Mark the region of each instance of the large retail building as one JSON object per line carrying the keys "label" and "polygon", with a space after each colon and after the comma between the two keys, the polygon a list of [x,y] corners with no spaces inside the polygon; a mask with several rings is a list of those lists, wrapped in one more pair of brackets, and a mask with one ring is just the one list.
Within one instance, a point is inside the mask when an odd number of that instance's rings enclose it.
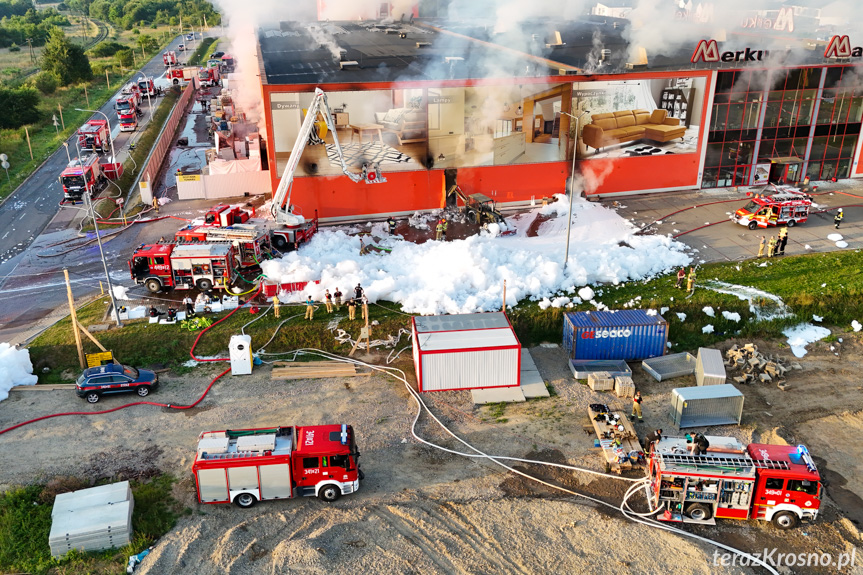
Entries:
{"label": "large retail building", "polygon": [[863,82],[858,74],[861,50],[847,36],[792,41],[780,52],[760,34],[728,33],[722,42],[706,38],[671,55],[633,59],[623,33],[629,21],[605,16],[591,16],[574,23],[527,23],[510,35],[495,35],[484,27],[470,27],[433,19],[292,23],[259,32],[259,65],[266,120],[267,150],[272,185],[275,190],[317,86],[326,93],[348,165],[358,171],[362,163],[377,163],[388,180],[385,184],[356,184],[342,174],[331,133],[321,133],[323,144],[306,146],[295,176],[291,202],[326,218],[403,213],[442,207],[456,200],[446,192],[456,183],[467,193],[481,192],[503,203],[525,202],[564,191],[574,169],[577,189],[595,197],[650,192],[796,182],[860,177]]}

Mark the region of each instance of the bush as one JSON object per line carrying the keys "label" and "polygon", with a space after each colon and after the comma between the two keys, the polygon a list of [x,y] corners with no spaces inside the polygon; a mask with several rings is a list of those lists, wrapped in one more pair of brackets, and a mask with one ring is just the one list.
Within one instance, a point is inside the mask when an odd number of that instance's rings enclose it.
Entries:
{"label": "bush", "polygon": [[42,71],[35,76],[34,85],[42,94],[52,94],[57,88],[60,82],[60,80],[55,73],[48,71]]}
{"label": "bush", "polygon": [[133,66],[134,62],[133,53],[129,48],[117,51],[116,56],[116,60],[119,66],[126,68]]}
{"label": "bush", "polygon": [[125,46],[119,43],[111,41],[103,41],[98,44],[89,50],[88,51],[89,54],[95,57],[107,57],[116,54],[118,51],[126,48]]}
{"label": "bush", "polygon": [[110,62],[106,63],[102,62],[96,62],[92,67],[94,77],[103,77],[106,71],[113,72],[114,68],[114,64]]}
{"label": "bush", "polygon": [[0,114],[0,129],[10,128],[15,129],[27,124],[31,124],[39,120],[40,116],[38,109],[40,98],[38,93],[35,89],[28,87],[9,89],[0,87],[0,109],[4,110],[4,114]]}
{"label": "bush", "polygon": [[12,43],[9,48],[9,51],[12,52],[20,52],[21,48],[17,44],[13,43]]}
{"label": "bush", "polygon": [[134,28],[132,31],[133,36],[134,35],[136,35],[140,34],[140,30],[138,28]]}

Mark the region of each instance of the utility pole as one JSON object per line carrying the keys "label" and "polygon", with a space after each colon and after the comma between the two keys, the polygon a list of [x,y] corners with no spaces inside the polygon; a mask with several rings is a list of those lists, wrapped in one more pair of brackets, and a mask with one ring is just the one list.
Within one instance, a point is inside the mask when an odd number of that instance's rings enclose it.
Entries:
{"label": "utility pole", "polygon": [[74,301],[69,278],[68,270],[65,267],[63,271],[67,290],[67,297],[70,310],[70,316],[79,360],[80,368],[83,369],[86,367],[86,363],[82,345],[81,338],[78,328],[78,324]]}
{"label": "utility pole", "polygon": [[35,57],[33,52],[32,43],[32,38],[27,38],[26,40],[28,44],[29,48],[29,52],[31,64],[35,64]]}
{"label": "utility pole", "polygon": [[62,107],[59,103],[58,105],[58,108],[59,110],[62,129],[65,130],[65,123],[63,117],[62,111]]}

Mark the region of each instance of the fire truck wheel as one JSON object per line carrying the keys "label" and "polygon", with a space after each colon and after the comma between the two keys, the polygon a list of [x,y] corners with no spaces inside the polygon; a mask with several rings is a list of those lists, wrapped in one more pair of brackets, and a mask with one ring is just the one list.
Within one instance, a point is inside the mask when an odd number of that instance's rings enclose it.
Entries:
{"label": "fire truck wheel", "polygon": [[91,392],[86,395],[86,399],[88,403],[94,404],[98,402],[100,398],[100,394],[96,392]]}
{"label": "fire truck wheel", "polygon": [[152,293],[158,293],[161,289],[161,284],[158,280],[154,279],[150,279],[145,282],[145,288]]}
{"label": "fire truck wheel", "polygon": [[200,291],[209,291],[213,286],[212,282],[209,279],[203,278],[199,279],[196,285]]}
{"label": "fire truck wheel", "polygon": [[710,519],[712,515],[711,511],[708,507],[700,503],[696,503],[689,506],[686,513],[692,519],[696,521],[705,521]]}
{"label": "fire truck wheel", "polygon": [[141,397],[146,397],[150,392],[150,388],[147,386],[140,386],[136,388],[136,390],[137,394]]}
{"label": "fire truck wheel", "polygon": [[787,511],[783,511],[775,514],[772,519],[772,523],[779,529],[786,530],[796,527],[798,523],[798,518],[794,513]]}
{"label": "fire truck wheel", "polygon": [[796,221],[794,220],[789,220],[786,225],[790,228],[795,226],[796,225]]}
{"label": "fire truck wheel", "polygon": [[238,507],[245,508],[249,508],[255,505],[257,500],[253,494],[247,493],[241,493],[235,497],[234,502]]}
{"label": "fire truck wheel", "polygon": [[285,251],[288,247],[288,243],[284,236],[278,235],[273,236],[273,246],[280,251]]}
{"label": "fire truck wheel", "polygon": [[757,223],[753,221],[751,221],[750,223],[749,221],[748,228],[751,230],[755,230],[757,227]]}
{"label": "fire truck wheel", "polygon": [[337,500],[341,495],[340,489],[335,485],[329,484],[322,487],[319,491],[318,496],[322,501],[329,502],[333,502]]}

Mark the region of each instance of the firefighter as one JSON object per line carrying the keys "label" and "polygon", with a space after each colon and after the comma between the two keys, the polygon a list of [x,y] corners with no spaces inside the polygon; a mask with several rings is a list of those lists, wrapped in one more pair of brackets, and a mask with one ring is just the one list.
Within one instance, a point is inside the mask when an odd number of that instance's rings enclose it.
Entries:
{"label": "firefighter", "polygon": [[788,232],[787,227],[784,227],[779,230],[777,246],[776,251],[776,255],[785,255],[785,248],[787,244],[788,236]]}
{"label": "firefighter", "polygon": [[635,418],[637,415],[639,423],[643,421],[641,404],[643,400],[639,391],[636,391],[633,400],[633,407],[632,412],[630,416],[630,421],[635,421]]}
{"label": "firefighter", "polygon": [[186,313],[187,317],[195,316],[194,305],[193,300],[186,294],[182,301],[186,308]]}
{"label": "firefighter", "polygon": [[158,198],[155,194],[152,201],[153,207],[155,209],[156,213],[159,213],[159,205]]}
{"label": "firefighter", "polygon": [[396,223],[395,219],[391,216],[389,216],[386,221],[386,222],[388,226],[390,235],[395,235],[396,227]]}
{"label": "firefighter", "polygon": [[685,268],[680,268],[680,269],[677,273],[677,281],[675,286],[677,289],[681,289],[683,287],[683,283],[686,277],[686,275]]}
{"label": "firefighter", "polygon": [[305,319],[311,321],[313,320],[314,310],[314,302],[309,294],[308,296],[307,294],[306,305]]}
{"label": "firefighter", "polygon": [[694,292],[696,277],[695,267],[691,267],[689,275],[687,281],[687,290],[690,294]]}
{"label": "firefighter", "polygon": [[688,433],[685,436],[690,451],[690,455],[696,456],[705,453],[710,445],[709,442],[703,434],[697,432],[694,436]]}
{"label": "firefighter", "polygon": [[662,440],[662,429],[657,429],[647,435],[645,439],[645,452],[650,453],[653,449],[654,444]]}
{"label": "firefighter", "polygon": [[441,240],[444,232],[443,220],[441,220],[437,223],[436,228],[436,235],[435,240],[440,241]]}
{"label": "firefighter", "polygon": [[441,221],[443,228],[442,237],[443,241],[446,241],[447,237],[448,221],[444,216]]}
{"label": "firefighter", "polygon": [[359,282],[355,288],[354,287],[355,295],[354,299],[358,299],[362,297],[364,291],[360,283]]}
{"label": "firefighter", "polygon": [[760,240],[758,253],[757,257],[760,258],[764,256],[764,253],[766,245],[766,236],[762,235]]}
{"label": "firefighter", "polygon": [[342,292],[338,289],[340,288],[336,287],[333,295],[335,300],[335,307],[337,311],[339,309],[342,302]]}
{"label": "firefighter", "polygon": [[353,299],[349,299],[346,303],[348,309],[349,315],[349,320],[352,321],[355,319],[356,307],[356,301]]}
{"label": "firefighter", "polygon": [[771,237],[768,242],[768,257],[771,258],[774,256],[776,250],[776,246],[777,242],[775,236],[771,236]]}
{"label": "firefighter", "polygon": [[328,288],[325,292],[325,305],[328,313],[331,313],[333,310],[332,296],[329,291]]}
{"label": "firefighter", "polygon": [[843,209],[839,208],[837,213],[834,217],[835,230],[840,228],[840,224],[842,221],[844,217]]}
{"label": "firefighter", "polygon": [[272,299],[274,314],[275,319],[280,317],[279,305],[280,303],[277,295],[273,297],[273,301]]}

